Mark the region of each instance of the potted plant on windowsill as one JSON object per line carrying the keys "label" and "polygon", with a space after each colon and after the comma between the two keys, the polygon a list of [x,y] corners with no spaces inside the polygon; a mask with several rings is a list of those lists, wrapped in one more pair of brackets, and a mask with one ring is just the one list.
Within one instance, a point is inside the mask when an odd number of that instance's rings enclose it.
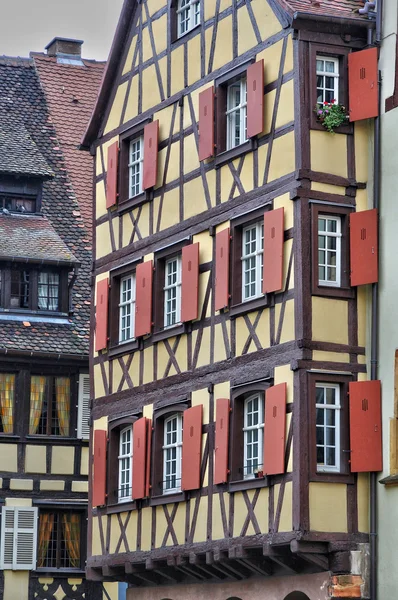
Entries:
{"label": "potted plant on windowsill", "polygon": [[314,110],[318,120],[328,132],[335,133],[335,129],[340,126],[348,123],[349,117],[344,106],[337,104],[334,99],[330,102],[325,102],[322,104],[317,104]]}

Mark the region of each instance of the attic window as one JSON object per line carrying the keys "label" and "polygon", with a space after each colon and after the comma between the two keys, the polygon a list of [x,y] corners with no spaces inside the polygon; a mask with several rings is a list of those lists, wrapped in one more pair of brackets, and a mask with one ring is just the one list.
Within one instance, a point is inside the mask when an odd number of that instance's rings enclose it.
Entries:
{"label": "attic window", "polygon": [[36,213],[36,196],[29,196],[13,194],[0,194],[0,210],[3,209],[10,212],[29,213]]}
{"label": "attic window", "polygon": [[57,63],[60,64],[66,64],[78,66],[84,66],[84,64],[79,55],[64,54],[58,53],[57,56]]}

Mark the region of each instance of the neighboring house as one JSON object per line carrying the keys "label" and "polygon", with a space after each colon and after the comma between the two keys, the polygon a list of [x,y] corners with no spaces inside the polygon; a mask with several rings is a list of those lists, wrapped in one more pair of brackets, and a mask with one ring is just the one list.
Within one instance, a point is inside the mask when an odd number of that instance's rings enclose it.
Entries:
{"label": "neighboring house", "polygon": [[396,311],[396,300],[398,289],[396,274],[397,265],[396,234],[398,223],[398,213],[396,203],[398,180],[397,168],[395,156],[398,127],[398,32],[397,24],[398,12],[396,0],[384,0],[383,13],[383,31],[379,65],[382,78],[380,119],[382,168],[380,172],[381,193],[380,198],[380,231],[381,235],[380,252],[379,355],[379,374],[382,382],[383,428],[383,448],[384,468],[378,489],[378,512],[379,532],[378,591],[380,600],[396,596],[398,587],[398,573],[396,569],[396,554],[398,542],[398,536],[395,520],[398,515],[398,427],[398,327]]}
{"label": "neighboring house", "polygon": [[[380,386],[367,366],[372,337],[367,335],[367,315],[372,305],[367,285],[377,281],[377,216],[373,204],[369,152],[373,137],[373,119],[378,113],[377,51],[373,44],[375,22],[357,11],[364,3],[354,0],[305,2],[301,0],[125,1],[97,104],[82,144],[95,155],[96,182],[94,260],[96,320],[93,335],[93,472],[89,518],[88,579],[129,583],[126,599],[155,600],[211,597],[215,600],[324,600],[331,597],[364,598],[376,579],[369,580],[369,510],[375,507],[369,484],[381,468]],[[344,120],[334,134],[327,133],[314,110],[318,103],[334,101],[349,108],[350,122]]]}
{"label": "neighboring house", "polygon": [[85,582],[89,418],[90,412],[89,355],[92,159],[77,153],[77,147],[94,104],[105,64],[80,59],[81,42],[56,38],[47,46],[47,54],[33,54],[29,59],[0,57],[0,445],[0,499],[1,511],[0,562],[0,598],[11,599],[102,598],[101,585]]}

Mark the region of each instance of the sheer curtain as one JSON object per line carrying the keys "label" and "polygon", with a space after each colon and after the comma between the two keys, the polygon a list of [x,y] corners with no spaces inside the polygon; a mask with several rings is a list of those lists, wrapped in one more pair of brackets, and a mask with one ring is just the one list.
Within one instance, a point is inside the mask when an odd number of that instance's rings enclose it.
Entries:
{"label": "sheer curtain", "polygon": [[62,516],[63,534],[70,561],[70,566],[76,568],[80,568],[80,514],[67,513]]}
{"label": "sheer curtain", "polygon": [[30,410],[29,431],[30,434],[36,434],[38,430],[42,413],[43,404],[45,389],[46,381],[46,377],[42,376],[31,376]]}
{"label": "sheer curtain", "polygon": [[46,272],[40,272],[38,280],[38,305],[39,309],[57,311],[58,309],[59,285],[59,277],[58,273]]}
{"label": "sheer curtain", "polygon": [[55,381],[57,414],[59,423],[60,435],[65,436],[69,436],[70,412],[70,379],[67,377],[57,377]]}
{"label": "sheer curtain", "polygon": [[14,399],[15,379],[15,375],[11,374],[6,374],[0,373],[0,415],[2,426],[2,431],[5,433],[13,433],[13,415]]}

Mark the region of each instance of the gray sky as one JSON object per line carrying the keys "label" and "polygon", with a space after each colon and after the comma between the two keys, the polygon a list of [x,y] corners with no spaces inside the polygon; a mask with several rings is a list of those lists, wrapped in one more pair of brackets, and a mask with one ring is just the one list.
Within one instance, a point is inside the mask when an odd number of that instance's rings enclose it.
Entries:
{"label": "gray sky", "polygon": [[123,0],[0,0],[1,4],[0,33],[0,55],[28,57],[30,51],[44,51],[44,47],[56,36],[72,38],[84,40],[83,51],[83,57],[103,60],[107,58],[120,13]]}

